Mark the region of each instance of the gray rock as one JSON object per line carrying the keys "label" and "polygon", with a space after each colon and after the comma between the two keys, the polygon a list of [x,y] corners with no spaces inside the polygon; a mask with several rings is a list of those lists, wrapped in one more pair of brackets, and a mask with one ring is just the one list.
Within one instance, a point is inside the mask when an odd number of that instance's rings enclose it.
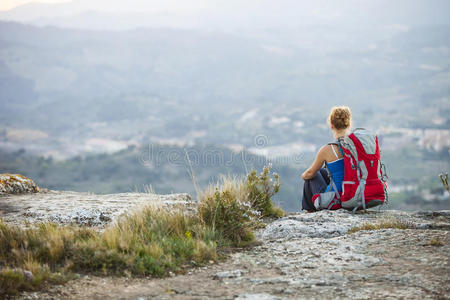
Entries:
{"label": "gray rock", "polygon": [[39,189],[35,183],[31,179],[19,174],[0,174],[0,195],[5,194],[13,194],[30,193],[34,193],[39,192]]}
{"label": "gray rock", "polygon": [[103,226],[112,222],[122,215],[128,213],[132,213],[141,209],[146,206],[158,206],[170,209],[181,209],[187,212],[194,212],[196,202],[187,194],[175,194],[161,195],[145,193],[124,193],[105,195],[66,191],[59,191],[47,190],[49,191],[31,194],[6,195],[0,196],[0,205],[2,213],[2,219],[6,222],[21,226],[28,222],[32,224],[36,223],[49,221],[64,224],[73,224],[104,227]]}
{"label": "gray rock", "polygon": [[262,238],[266,239],[275,240],[308,237],[315,237],[328,238],[342,235],[346,233],[358,223],[359,218],[344,210],[338,211],[322,211],[312,214],[301,213],[297,215],[286,217],[269,224],[262,233]]}
{"label": "gray rock", "polygon": [[247,271],[239,269],[236,270],[219,272],[214,275],[214,279],[223,279],[236,278],[240,278],[243,274],[247,272]]}
{"label": "gray rock", "polygon": [[235,298],[237,300],[275,300],[282,299],[278,297],[270,294],[264,293],[260,293],[256,294],[242,294]]}

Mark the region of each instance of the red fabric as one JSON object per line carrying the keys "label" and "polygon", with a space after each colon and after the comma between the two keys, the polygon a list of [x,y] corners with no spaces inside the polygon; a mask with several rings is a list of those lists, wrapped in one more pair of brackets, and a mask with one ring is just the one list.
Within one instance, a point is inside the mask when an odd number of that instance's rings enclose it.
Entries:
{"label": "red fabric", "polygon": [[[376,138],[376,152],[373,154],[367,154],[364,149],[361,143],[354,134],[350,134],[349,137],[353,142],[356,148],[358,156],[358,160],[362,161],[363,159],[368,172],[364,194],[366,205],[372,200],[377,199],[385,201],[385,191],[384,193],[385,184],[378,176],[378,169],[380,157],[378,138]],[[344,155],[344,182],[349,181],[354,182],[354,184],[348,183],[343,183],[343,194],[341,200],[343,202],[347,201],[354,197],[356,191],[359,185],[357,173],[356,161],[349,150],[343,147]]]}
{"label": "red fabric", "polygon": [[[339,203],[337,203],[333,205],[328,209],[332,210],[336,210],[342,208],[341,204]],[[313,195],[312,200],[312,201],[314,205],[315,207],[316,205],[316,199],[318,202],[318,198],[319,198],[321,194],[320,193],[318,194]],[[340,193],[339,193],[340,195],[342,194]],[[336,200],[336,195],[335,198]]]}

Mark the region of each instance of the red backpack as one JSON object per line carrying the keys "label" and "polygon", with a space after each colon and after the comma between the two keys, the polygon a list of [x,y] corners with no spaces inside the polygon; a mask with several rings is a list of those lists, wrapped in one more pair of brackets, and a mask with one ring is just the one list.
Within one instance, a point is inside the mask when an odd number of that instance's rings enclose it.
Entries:
{"label": "red backpack", "polygon": [[313,203],[317,210],[326,209],[336,209],[343,208],[354,211],[360,209],[364,209],[384,204],[388,199],[386,183],[387,179],[385,167],[380,161],[380,150],[377,136],[366,129],[358,128],[351,132],[348,136],[338,139],[337,144],[341,147],[344,157],[344,180],[342,183],[342,192],[339,192],[329,171],[330,181],[330,188],[331,192],[320,193],[313,196]]}

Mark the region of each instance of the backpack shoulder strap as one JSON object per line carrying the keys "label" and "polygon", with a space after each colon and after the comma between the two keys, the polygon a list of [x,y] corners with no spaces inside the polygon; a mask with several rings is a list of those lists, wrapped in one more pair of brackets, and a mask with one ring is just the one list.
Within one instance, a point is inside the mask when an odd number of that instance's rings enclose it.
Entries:
{"label": "backpack shoulder strap", "polygon": [[[338,146],[339,150],[343,157],[345,156],[343,151],[342,148],[341,143],[341,139],[339,139],[334,142],[328,143],[328,145],[334,145]],[[334,149],[333,150],[334,152]]]}

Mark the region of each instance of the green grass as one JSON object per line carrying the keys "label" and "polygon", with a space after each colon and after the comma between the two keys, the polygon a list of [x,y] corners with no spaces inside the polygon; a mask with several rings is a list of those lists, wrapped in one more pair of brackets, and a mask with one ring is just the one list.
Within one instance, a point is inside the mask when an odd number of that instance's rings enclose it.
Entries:
{"label": "green grass", "polygon": [[214,186],[207,189],[201,194],[196,213],[188,213],[179,208],[168,210],[158,206],[145,207],[140,212],[125,216],[101,232],[88,227],[64,226],[48,223],[25,229],[8,225],[0,219],[0,296],[15,294],[23,290],[38,290],[49,284],[58,284],[70,279],[74,273],[90,273],[108,275],[127,275],[164,277],[170,272],[183,273],[186,268],[217,260],[221,249],[228,246],[245,246],[254,241],[253,229],[261,224],[260,219],[264,217],[274,217],[282,215],[282,211],[272,205],[271,198],[280,188],[278,176],[274,175],[275,181],[271,180],[270,168],[266,167],[259,176],[253,171],[244,179],[224,178]]}

